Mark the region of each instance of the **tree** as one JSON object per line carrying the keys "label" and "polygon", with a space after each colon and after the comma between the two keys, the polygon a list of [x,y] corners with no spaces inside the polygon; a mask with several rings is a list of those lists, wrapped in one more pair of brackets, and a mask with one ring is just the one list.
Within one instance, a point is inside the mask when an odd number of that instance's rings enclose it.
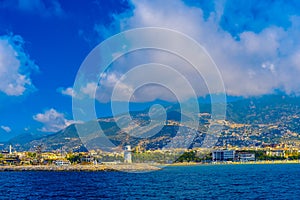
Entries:
{"label": "tree", "polygon": [[76,163],[80,162],[80,157],[82,156],[78,155],[76,155],[72,154],[68,156],[67,159],[68,160],[72,163]]}
{"label": "tree", "polygon": [[198,157],[196,157],[196,152],[194,151],[188,151],[190,152],[185,152],[175,161],[178,162],[198,162],[202,160]]}

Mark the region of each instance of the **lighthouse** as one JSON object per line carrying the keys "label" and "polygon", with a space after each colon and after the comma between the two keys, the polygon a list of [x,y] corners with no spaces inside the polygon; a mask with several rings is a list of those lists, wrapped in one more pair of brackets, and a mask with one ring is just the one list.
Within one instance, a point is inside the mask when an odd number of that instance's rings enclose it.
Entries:
{"label": "lighthouse", "polygon": [[132,158],[131,151],[132,153],[131,146],[130,145],[126,145],[124,149],[124,163],[132,163]]}

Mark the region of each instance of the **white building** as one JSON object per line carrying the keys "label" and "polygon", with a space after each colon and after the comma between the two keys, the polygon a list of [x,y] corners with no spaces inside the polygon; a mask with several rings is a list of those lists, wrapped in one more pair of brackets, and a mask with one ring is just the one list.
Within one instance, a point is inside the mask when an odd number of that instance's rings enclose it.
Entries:
{"label": "white building", "polygon": [[130,145],[126,145],[124,151],[124,162],[127,163],[132,163],[132,153],[131,146]]}
{"label": "white building", "polygon": [[71,164],[70,161],[61,160],[57,160],[56,162],[55,160],[55,165],[60,166],[69,166]]}
{"label": "white building", "polygon": [[239,160],[242,162],[255,161],[255,154],[253,153],[239,153],[238,156],[239,156]]}
{"label": "white building", "polygon": [[235,156],[235,151],[233,150],[216,150],[212,152],[212,160],[215,161],[230,161],[234,160]]}

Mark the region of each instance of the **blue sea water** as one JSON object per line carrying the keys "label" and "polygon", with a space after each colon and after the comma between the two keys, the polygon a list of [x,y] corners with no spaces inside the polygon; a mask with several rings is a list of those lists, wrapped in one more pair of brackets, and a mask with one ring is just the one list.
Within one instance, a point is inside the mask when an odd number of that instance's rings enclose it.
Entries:
{"label": "blue sea water", "polygon": [[0,198],[3,199],[300,199],[300,164],[267,164],[265,165],[223,165],[201,166],[184,166],[168,167],[156,172],[144,173],[106,172],[0,172]]}

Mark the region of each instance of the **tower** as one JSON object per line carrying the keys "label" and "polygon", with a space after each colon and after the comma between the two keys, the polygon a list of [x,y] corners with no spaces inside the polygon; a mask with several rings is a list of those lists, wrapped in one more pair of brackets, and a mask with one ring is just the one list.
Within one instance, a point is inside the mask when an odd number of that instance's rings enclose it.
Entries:
{"label": "tower", "polygon": [[124,151],[124,163],[132,163],[132,158],[131,151],[132,153],[131,146],[130,145],[126,145]]}

